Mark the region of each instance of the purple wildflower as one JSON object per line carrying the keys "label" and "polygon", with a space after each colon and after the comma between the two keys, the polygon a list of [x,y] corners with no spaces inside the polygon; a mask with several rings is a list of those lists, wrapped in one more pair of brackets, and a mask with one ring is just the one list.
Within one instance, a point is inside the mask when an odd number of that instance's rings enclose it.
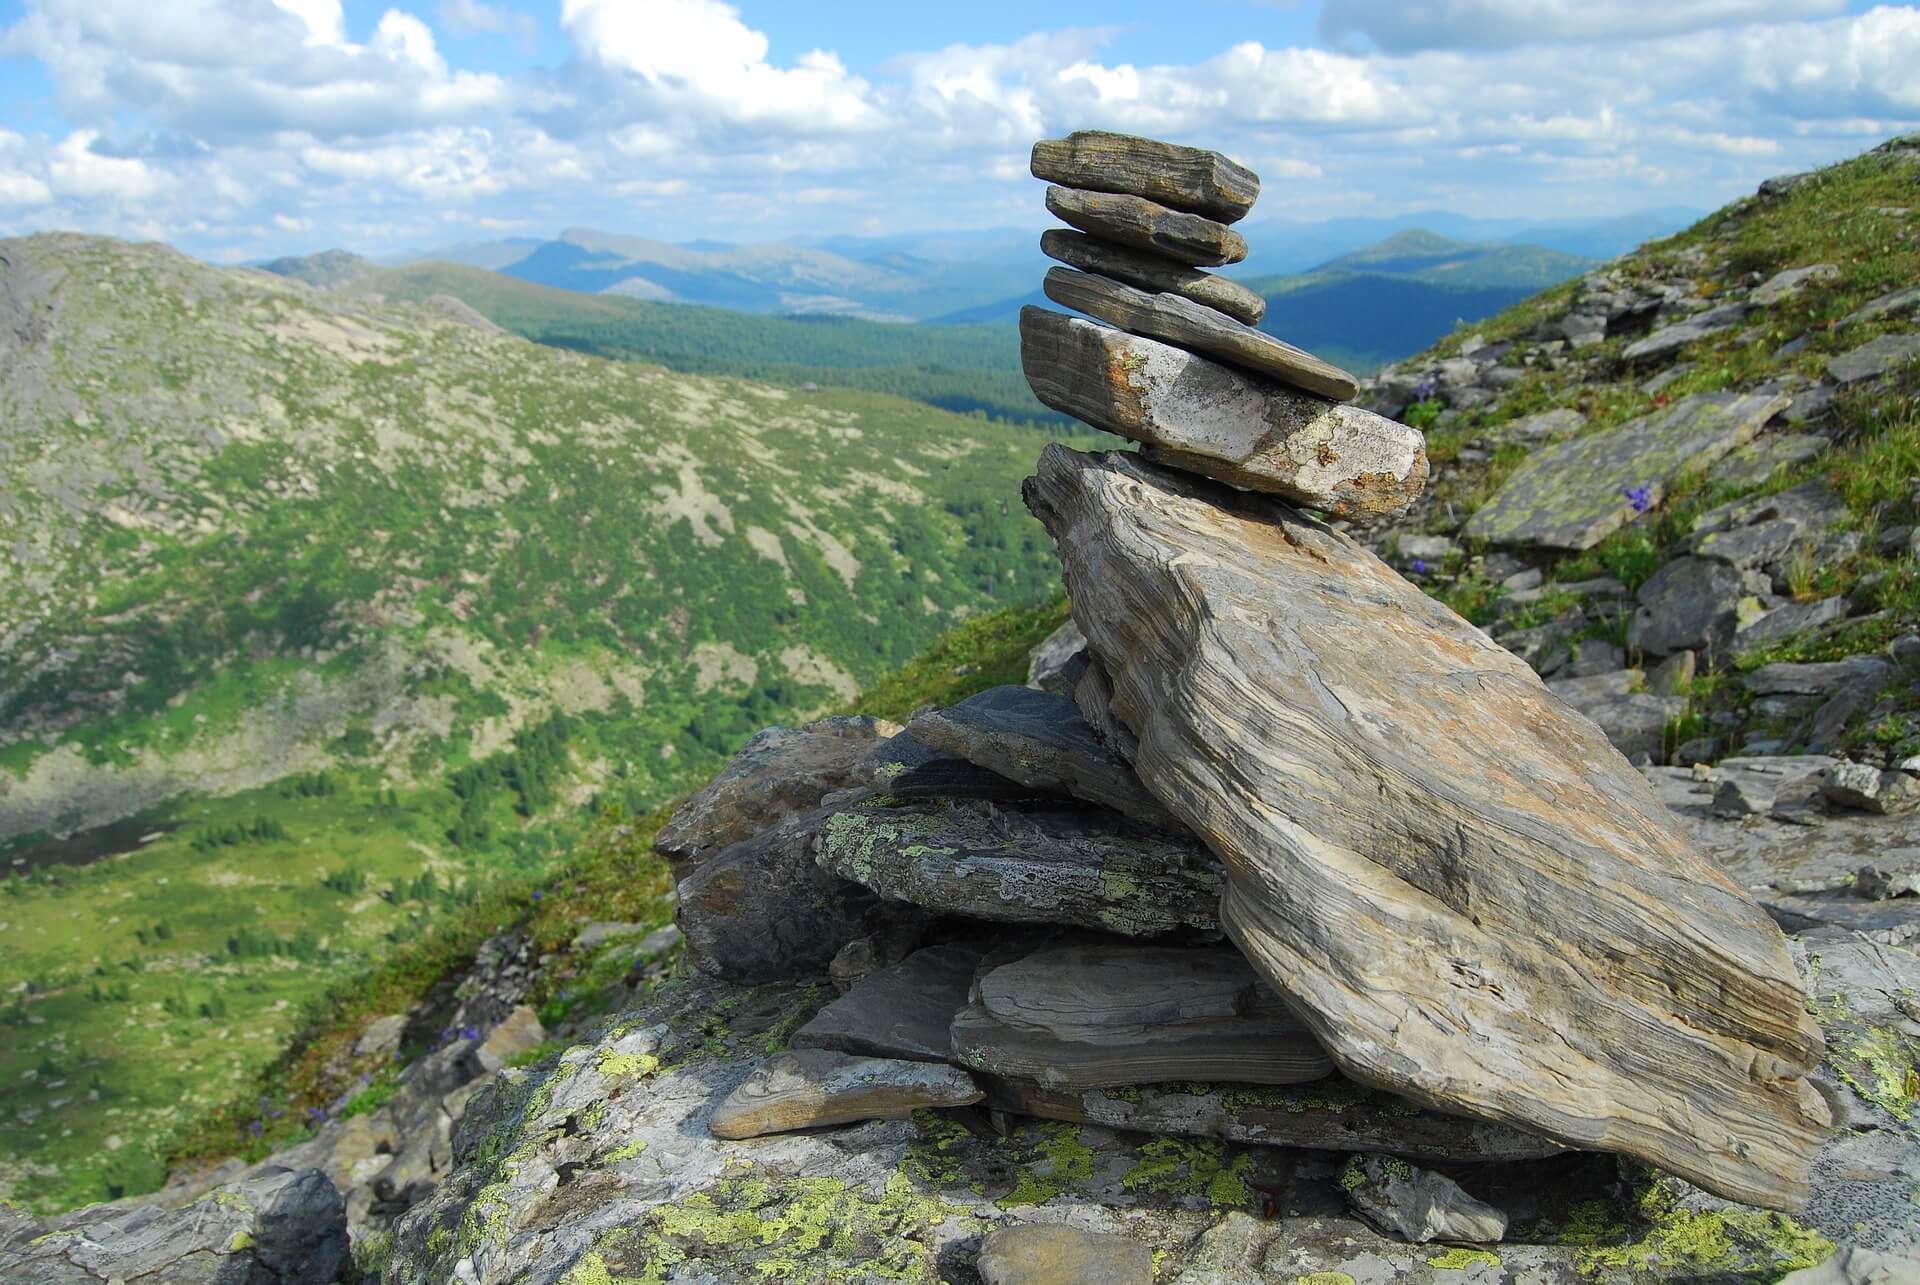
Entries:
{"label": "purple wildflower", "polygon": [[542,899],[542,892],[539,890],[535,890],[532,895],[532,898],[535,903],[539,903]]}
{"label": "purple wildflower", "polygon": [[478,1039],[480,1035],[479,1030],[473,1025],[465,1025],[461,1031],[461,1037],[470,1040]]}
{"label": "purple wildflower", "polygon": [[1643,514],[1649,510],[1652,505],[1650,486],[1643,485],[1638,487],[1622,487],[1622,494],[1628,501],[1636,514]]}
{"label": "purple wildflower", "polygon": [[1437,385],[1434,379],[1430,377],[1421,381],[1416,387],[1416,392],[1418,399],[1423,401],[1431,399],[1437,390]]}
{"label": "purple wildflower", "polygon": [[249,1123],[248,1128],[248,1132],[254,1137],[260,1137],[263,1132],[263,1121],[257,1119]]}
{"label": "purple wildflower", "polygon": [[1427,565],[1424,559],[1420,558],[1415,558],[1412,564],[1412,569],[1415,574],[1424,574],[1427,569]]}

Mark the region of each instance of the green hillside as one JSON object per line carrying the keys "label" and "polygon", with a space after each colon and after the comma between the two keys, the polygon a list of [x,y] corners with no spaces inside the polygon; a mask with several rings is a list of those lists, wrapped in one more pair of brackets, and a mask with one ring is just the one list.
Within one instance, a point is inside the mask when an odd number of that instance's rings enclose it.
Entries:
{"label": "green hillside", "polygon": [[163,247],[61,235],[0,242],[0,867],[0,1022],[0,1194],[50,1208],[153,1185],[161,1142],[274,1060],[308,1004],[502,884],[535,879],[571,850],[598,801],[643,809],[704,778],[757,726],[843,703],[969,613],[1050,594],[1056,570],[1039,527],[1012,501],[1038,446],[1032,432],[869,392],[789,389],[600,360],[493,334],[449,314],[206,267]]}
{"label": "green hillside", "polygon": [[610,358],[655,362],[680,371],[734,375],[795,388],[816,385],[895,394],[951,411],[1050,424],[1067,422],[1035,400],[1020,371],[1016,340],[1002,327],[893,324],[841,317],[771,317],[717,308],[556,289],[461,265],[430,262],[381,272],[356,282],[354,292],[420,302],[437,295],[460,299],[503,328],[536,342]]}

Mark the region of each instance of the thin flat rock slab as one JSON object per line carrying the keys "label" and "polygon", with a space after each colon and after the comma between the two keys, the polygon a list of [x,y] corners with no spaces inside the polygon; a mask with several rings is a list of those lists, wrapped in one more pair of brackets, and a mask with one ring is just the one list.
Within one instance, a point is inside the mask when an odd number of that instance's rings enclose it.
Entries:
{"label": "thin flat rock slab", "polygon": [[1340,402],[1352,400],[1358,393],[1358,381],[1344,370],[1272,336],[1176,295],[1149,293],[1106,277],[1057,266],[1049,270],[1043,283],[1047,298],[1127,331],[1215,357],[1220,361],[1265,375],[1308,392]]}
{"label": "thin flat rock slab", "polygon": [[827,822],[816,858],[824,870],[868,887],[881,896],[939,912],[999,922],[1060,924],[1146,938],[1180,931],[1204,935],[1218,932],[1216,907],[1223,882],[1218,864],[1199,844],[1148,834],[1099,809],[1015,808],[965,801],[946,806],[863,806],[841,810]]}
{"label": "thin flat rock slab", "polygon": [[1050,185],[1046,194],[1046,208],[1062,221],[1096,238],[1160,255],[1188,266],[1217,266],[1244,261],[1249,248],[1241,234],[1218,222],[1199,215],[1177,211],[1138,196],[1091,192]]}
{"label": "thin flat rock slab", "polygon": [[1032,147],[1030,168],[1034,177],[1075,189],[1139,196],[1172,208],[1229,224],[1247,215],[1257,199],[1261,185],[1257,175],[1218,152],[1106,131],[1085,130],[1061,139],[1041,139]]}
{"label": "thin flat rock slab", "polygon": [[791,1048],[822,1048],[847,1053],[910,1060],[944,1062],[950,1059],[949,1031],[955,1015],[967,1005],[968,995],[981,950],[953,943],[923,948],[896,964],[875,971],[854,984],[846,994],[826,1005],[790,1038]]}
{"label": "thin flat rock slab", "polygon": [[654,849],[670,861],[676,881],[685,879],[705,857],[756,835],[789,816],[816,807],[825,794],[863,783],[855,766],[875,743],[899,732],[898,726],[869,716],[827,718],[798,728],[770,727],[756,733],[715,778],[681,805],[658,831]]}
{"label": "thin flat rock slab", "polygon": [[783,1053],[756,1071],[714,1109],[709,1128],[715,1137],[736,1140],[803,1129],[879,1119],[906,1119],[919,1109],[965,1106],[982,1101],[984,1094],[965,1071],[936,1063],[860,1057],[816,1049]]}
{"label": "thin flat rock slab", "polygon": [[1036,799],[1041,792],[1001,776],[955,755],[933,748],[905,731],[875,746],[858,765],[865,784],[883,794],[898,799],[965,798],[1003,801]]}
{"label": "thin flat rock slab", "polygon": [[923,743],[960,756],[979,767],[1015,781],[1038,794],[1066,795],[1110,808],[1154,828],[1184,834],[1184,827],[1139,781],[1128,764],[1105,747],[1070,698],[1023,687],[1007,686],[978,693],[951,707],[922,714],[910,723],[910,734]]}
{"label": "thin flat rock slab", "polygon": [[1360,523],[1402,512],[1422,492],[1430,469],[1424,438],[1417,430],[1365,410],[1307,394],[1253,372],[1236,369],[1157,340],[1128,334],[1043,308],[1028,305],[1021,312],[1021,355],[1027,380],[1041,402],[1094,426],[1144,444],[1168,464],[1240,487],[1269,493]]}
{"label": "thin flat rock slab", "polygon": [[954,1017],[951,1032],[953,1058],[974,1069],[1070,1091],[1179,1080],[1221,1080],[1259,1084],[1293,1084],[1325,1078],[1333,1072],[1331,1060],[1239,953],[1227,947],[1193,949],[1088,945],[1043,949],[989,971],[979,980],[979,1001]]}
{"label": "thin flat rock slab", "polygon": [[989,1105],[1017,1114],[1164,1135],[1213,1138],[1240,1143],[1319,1150],[1380,1152],[1431,1163],[1529,1160],[1564,1155],[1565,1149],[1548,1140],[1498,1124],[1424,1109],[1406,1099],[1370,1089],[1338,1076],[1308,1084],[1272,1086],[1182,1082],[1079,1091],[1052,1090],[1035,1082],[981,1076]]}
{"label": "thin flat rock slab", "polygon": [[1233,280],[1194,269],[1159,256],[1098,240],[1079,232],[1055,228],[1042,234],[1041,249],[1047,256],[1080,270],[1119,280],[1147,291],[1176,295],[1222,313],[1250,326],[1257,325],[1266,313],[1266,298]]}
{"label": "thin flat rock slab", "polygon": [[1357,542],[1270,501],[1232,493],[1119,454],[1086,455],[1049,445],[1023,493],[1060,550],[1073,610],[1095,652],[1111,662],[1115,711],[1140,737],[1136,772],[1228,865],[1222,927],[1349,1075],[1431,1106],[1513,1125],[1574,1147],[1631,1154],[1736,1200],[1786,1209],[1805,1205],[1811,1158],[1831,1124],[1831,1110],[1808,1079],[1824,1050],[1780,931],[1739,887],[1693,846],[1642,775],[1610,746],[1599,728],[1558,701],[1525,663],[1400,577]]}
{"label": "thin flat rock slab", "polygon": [[1588,549],[1635,517],[1637,497],[1654,506],[1661,502],[1669,485],[1683,473],[1709,465],[1752,439],[1764,424],[1792,401],[1787,394],[1702,393],[1606,432],[1579,437],[1535,451],[1465,526],[1466,538],[1500,544],[1571,550]]}
{"label": "thin flat rock slab", "polygon": [[1096,1233],[1065,1225],[1037,1223],[1004,1228],[990,1232],[983,1240],[976,1267],[984,1285],[1153,1285],[1155,1252],[1142,1243],[1120,1235]]}

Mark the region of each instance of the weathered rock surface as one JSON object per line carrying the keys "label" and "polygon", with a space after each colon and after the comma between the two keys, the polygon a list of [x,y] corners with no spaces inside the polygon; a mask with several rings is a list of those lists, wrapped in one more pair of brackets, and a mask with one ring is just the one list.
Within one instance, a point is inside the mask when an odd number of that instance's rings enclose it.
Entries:
{"label": "weathered rock surface", "polygon": [[[1833,443],[1827,438],[1815,433],[1789,433],[1761,437],[1739,448],[1714,465],[1709,472],[1709,481],[1730,486],[1748,486],[1761,484],[1780,470],[1808,462],[1826,453]],[[1800,398],[1796,398],[1788,413],[1792,414],[1799,409]]]}
{"label": "weathered rock surface", "polygon": [[942,1062],[950,1060],[950,1028],[955,1015],[966,1006],[981,950],[965,945],[951,944],[921,948],[901,962],[874,971],[850,987],[846,994],[826,1006],[795,1033],[790,1042],[794,1048],[818,1048],[876,1057]]}
{"label": "weathered rock surface", "polygon": [[1085,639],[1077,625],[1069,619],[1033,649],[1030,654],[1027,687],[1071,697],[1072,681],[1078,678],[1074,661],[1085,649]]}
{"label": "weathered rock surface", "polygon": [[1840,762],[1828,768],[1821,792],[1829,800],[1844,807],[1885,815],[1911,811],[1920,807],[1920,778],[1904,771],[1883,771],[1869,764],[1853,762]]}
{"label": "weathered rock surface", "polygon": [[933,910],[1000,922],[1061,924],[1144,938],[1180,931],[1203,934],[1217,933],[1216,905],[1222,884],[1218,863],[1200,846],[1131,829],[1117,815],[1094,809],[997,807],[968,801],[948,806],[865,806],[841,809],[826,824],[817,858],[822,867],[888,898]]}
{"label": "weathered rock surface", "polygon": [[735,981],[770,981],[824,971],[842,944],[915,915],[909,908],[885,904],[859,884],[837,877],[820,867],[814,856],[816,841],[838,811],[832,807],[799,814],[706,860],[680,885],[677,916],[691,961],[703,971]]}
{"label": "weathered rock surface", "polygon": [[963,1065],[999,1076],[1035,1081],[1051,1089],[1070,1091],[1176,1080],[1218,1080],[1255,1084],[1295,1084],[1324,1078],[1332,1073],[1332,1061],[1237,952],[1227,947],[1196,949],[1072,946],[1041,950],[991,969],[978,980],[979,1001],[954,1017],[951,1033],[953,1057]]}
{"label": "weathered rock surface", "polygon": [[1049,270],[1044,281],[1045,294],[1054,302],[1098,318],[1120,329],[1210,356],[1222,362],[1256,372],[1317,395],[1339,401],[1350,401],[1358,391],[1357,381],[1346,371],[1265,333],[1178,296],[1148,293],[1110,278],[1058,267]]}
{"label": "weathered rock surface", "polygon": [[1266,301],[1262,296],[1232,280],[1182,265],[1155,255],[1099,241],[1082,233],[1054,228],[1042,233],[1041,246],[1043,253],[1074,268],[1118,280],[1147,291],[1176,295],[1220,312],[1250,326],[1257,325],[1266,312]]}
{"label": "weathered rock surface", "polygon": [[954,754],[1043,795],[1067,795],[1106,807],[1155,828],[1181,832],[1184,828],[1141,784],[1129,765],[1104,747],[1071,699],[1023,687],[1006,686],[979,693],[951,707],[922,714],[911,722],[909,731],[920,742]]}
{"label": "weathered rock surface", "polygon": [[1628,647],[1661,657],[1683,650],[1694,650],[1714,659],[1728,656],[1736,632],[1764,615],[1768,607],[1761,599],[1772,587],[1765,575],[1743,571],[1716,559],[1684,556],[1666,564],[1643,584],[1638,595],[1638,606],[1628,628]]}
{"label": "weathered rock surface", "polygon": [[1230,224],[1247,214],[1257,199],[1261,185],[1257,174],[1217,152],[1105,131],[1077,131],[1063,139],[1043,139],[1033,145],[1030,166],[1034,177],[1071,188],[1139,196],[1169,207]]}
{"label": "weathered rock surface", "polygon": [[1823,1051],[1779,931],[1747,896],[1693,847],[1647,785],[1586,720],[1568,717],[1530,670],[1351,541],[1272,502],[1232,494],[1119,455],[1089,456],[1050,446],[1024,494],[1060,549],[1073,610],[1097,655],[1111,659],[1116,711],[1139,737],[1139,777],[1229,863],[1222,924],[1259,971],[1282,992],[1343,1069],[1422,1103],[1517,1125],[1573,1146],[1631,1153],[1739,1200],[1790,1207],[1806,1202],[1809,1160],[1832,1120],[1807,1078]]}
{"label": "weathered rock surface", "polygon": [[1623,349],[1622,358],[1629,363],[1654,361],[1667,356],[1696,341],[1722,333],[1740,322],[1751,309],[1744,303],[1737,302],[1716,307],[1657,330]]}
{"label": "weathered rock surface", "polygon": [[855,1056],[812,1048],[781,1054],[752,1074],[715,1108],[709,1123],[715,1137],[739,1139],[865,1120],[906,1118],[918,1109],[962,1106],[981,1101],[984,1095],[966,1072],[950,1066],[926,1062]]}
{"label": "weathered rock surface", "polygon": [[1036,794],[1033,790],[976,765],[956,755],[932,748],[905,731],[877,745],[858,765],[865,784],[882,794],[901,799],[956,798],[1003,800],[1030,799]]}
{"label": "weathered rock surface", "polygon": [[1028,380],[1041,402],[1093,425],[1143,443],[1180,468],[1246,488],[1281,494],[1296,502],[1359,522],[1402,510],[1421,492],[1430,468],[1420,432],[1354,406],[1330,402],[1157,341],[1116,331],[1031,305],[1021,312],[1022,362]]}
{"label": "weathered rock surface", "polygon": [[1491,1243],[1504,1239],[1508,1221],[1504,1213],[1469,1194],[1450,1177],[1391,1158],[1371,1156],[1356,1158],[1347,1171],[1348,1197],[1356,1211],[1376,1226],[1413,1244],[1435,1241]]}
{"label": "weathered rock surface", "polygon": [[1920,335],[1882,335],[1846,353],[1830,358],[1826,372],[1835,382],[1844,386],[1884,377],[1900,366],[1920,359]]}
{"label": "weathered rock surface", "polygon": [[1812,284],[1830,281],[1839,278],[1840,272],[1836,265],[1822,263],[1778,272],[1749,294],[1747,301],[1755,305],[1770,306],[1801,293]]}
{"label": "weathered rock surface", "polygon": [[1693,395],[1663,410],[1602,433],[1579,437],[1534,452],[1465,526],[1467,537],[1495,543],[1575,550],[1590,548],[1636,514],[1630,492],[1645,487],[1648,504],[1659,504],[1669,484],[1683,472],[1708,465],[1752,438],[1766,421],[1790,403],[1788,395],[1709,393]]}
{"label": "weathered rock surface", "polygon": [[344,1203],[335,1187],[320,1171],[269,1168],[214,1190],[179,1210],[136,1201],[99,1205],[47,1219],[31,1219],[0,1210],[0,1277],[10,1282],[57,1283],[161,1281],[176,1285],[332,1285],[347,1265],[349,1247]]}
{"label": "weathered rock surface", "polygon": [[1194,214],[1177,211],[1141,197],[1076,190],[1055,185],[1047,188],[1046,208],[1057,217],[1084,233],[1129,247],[1149,251],[1190,266],[1214,266],[1241,262],[1247,255],[1247,244],[1242,236],[1219,222]]}
{"label": "weathered rock surface", "polygon": [[1840,1251],[1818,1266],[1798,1270],[1782,1278],[1778,1285],[1899,1285],[1920,1279],[1920,1254],[1890,1254],[1851,1247]]}
{"label": "weathered rock surface", "polygon": [[1671,720],[1685,710],[1684,699],[1633,689],[1633,681],[1640,677],[1637,671],[1618,670],[1604,673],[1548,681],[1549,690],[1597,724],[1614,747],[1629,759],[1660,756],[1665,730]]}
{"label": "weathered rock surface", "polygon": [[991,1233],[983,1240],[977,1266],[984,1285],[1152,1285],[1155,1275],[1153,1251],[1138,1242],[1119,1235],[1094,1233],[1061,1224],[1028,1224]]}
{"label": "weathered rock surface", "polygon": [[716,778],[686,801],[658,831],[654,848],[672,864],[676,880],[684,880],[705,857],[759,834],[793,814],[815,807],[825,794],[863,783],[855,766],[874,744],[899,732],[897,725],[863,716],[824,719],[799,728],[769,727],[753,736]]}
{"label": "weathered rock surface", "polygon": [[1841,327],[1871,320],[1911,309],[1920,311],[1920,284],[1899,289],[1880,296],[1857,309],[1841,320]]}

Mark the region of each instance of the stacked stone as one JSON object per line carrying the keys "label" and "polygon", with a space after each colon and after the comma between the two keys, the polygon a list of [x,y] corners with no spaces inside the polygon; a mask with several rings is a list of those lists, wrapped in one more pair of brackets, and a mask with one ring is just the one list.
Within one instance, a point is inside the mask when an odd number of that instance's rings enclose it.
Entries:
{"label": "stacked stone", "polygon": [[1240,284],[1198,269],[1243,261],[1248,243],[1228,225],[1249,213],[1259,193],[1259,177],[1219,153],[1104,132],[1085,131],[1034,145],[1031,172],[1048,183],[1047,209],[1079,231],[1051,230],[1042,235],[1042,251],[1068,266],[1049,270],[1044,287],[1050,300],[1105,322],[1112,330],[1037,306],[1022,309],[1022,365],[1037,396],[1048,406],[1145,445],[1148,458],[1250,490],[1270,492],[1341,517],[1360,519],[1400,510],[1419,492],[1429,471],[1423,438],[1417,431],[1350,404],[1359,386],[1348,372],[1255,328],[1265,312],[1265,300]]}
{"label": "stacked stone", "polygon": [[[675,862],[688,951],[702,969],[744,983],[827,972],[844,991],[714,1113],[713,1130],[728,1137],[982,1102],[999,1112],[1271,1145],[1361,1151],[1425,1161],[1506,1162],[1583,1148],[1638,1156],[1734,1200],[1799,1208],[1832,1113],[1809,1079],[1823,1048],[1780,930],[1689,838],[1641,775],[1527,666],[1307,508],[1361,523],[1407,506],[1428,470],[1419,433],[1346,404],[1351,379],[1248,326],[1258,301],[1197,267],[1245,254],[1228,221],[1250,209],[1258,180],[1217,154],[1110,134],[1077,134],[1034,150],[1050,206],[1082,233],[1048,233],[1049,295],[1116,328],[1036,308],[1022,314],[1023,361],[1043,401],[1144,445],[1141,455],[1046,448],[1022,495],[1056,544],[1083,647],[1052,676],[1053,692],[1000,687],[898,727],[852,719],[763,735],[662,830],[658,847]],[[1420,1175],[1420,1235],[1496,1239],[1500,1219],[1444,1177]],[[1381,1195],[1367,1174],[1407,1171],[1398,1163],[1356,1168],[1355,1207]]]}

